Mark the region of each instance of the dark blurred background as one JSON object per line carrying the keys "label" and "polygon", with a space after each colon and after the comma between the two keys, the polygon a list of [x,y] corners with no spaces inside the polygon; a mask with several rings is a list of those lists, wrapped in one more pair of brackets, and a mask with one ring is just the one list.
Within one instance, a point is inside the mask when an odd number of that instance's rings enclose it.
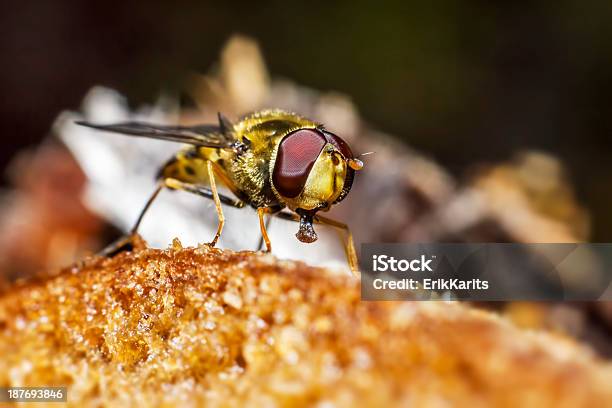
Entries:
{"label": "dark blurred background", "polygon": [[567,167],[579,200],[593,215],[593,241],[612,241],[612,102],[612,1],[536,1],[525,4],[496,1],[457,2],[448,0],[416,4],[364,1],[291,3],[282,1],[215,4],[199,1],[153,3],[149,1],[8,1],[0,7],[0,47],[2,54],[0,112],[1,149],[0,166],[2,170],[18,149],[38,143],[47,133],[54,118],[63,109],[76,109],[86,92],[95,84],[110,86],[127,95],[133,105],[154,100],[162,90],[180,89],[189,72],[210,70],[227,38],[234,33],[248,34],[259,41],[273,76],[286,76],[313,88],[342,91],[352,97],[363,117],[380,128],[401,136],[407,143],[430,154],[459,177],[474,163],[505,160],[518,150],[535,148],[558,155]]}

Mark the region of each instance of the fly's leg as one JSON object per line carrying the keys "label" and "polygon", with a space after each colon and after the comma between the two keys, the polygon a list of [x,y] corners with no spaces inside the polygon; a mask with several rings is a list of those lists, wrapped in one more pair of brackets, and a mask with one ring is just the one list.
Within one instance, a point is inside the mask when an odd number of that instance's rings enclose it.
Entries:
{"label": "fly's leg", "polygon": [[[264,240],[263,233],[260,237],[259,242],[257,248],[258,251],[261,251],[264,244]],[[271,221],[271,217],[269,217],[265,219],[265,227],[266,231],[269,229]]]}
{"label": "fly's leg", "polygon": [[[332,226],[343,231],[346,235],[346,241],[343,242],[348,264],[354,276],[358,277],[359,275],[358,259],[357,257],[352,234],[348,226],[344,223],[325,217],[316,214],[313,219],[315,223],[319,224]],[[296,214],[284,212],[280,212],[275,215],[281,218],[297,222],[300,222],[300,216]]]}
{"label": "fly's leg", "polygon": [[164,179],[164,185],[169,188],[179,190],[185,191],[205,197],[210,198],[214,200],[219,222],[216,234],[212,241],[208,244],[211,246],[215,246],[221,234],[225,220],[222,210],[221,203],[231,205],[237,208],[241,208],[244,207],[245,203],[239,200],[234,200],[228,197],[219,194],[217,190],[213,171],[212,162],[208,161],[207,164],[208,173],[210,181],[210,188],[200,185],[183,182],[179,180],[171,178]]}
{"label": "fly's leg", "polygon": [[225,220],[224,217],[218,192],[216,186],[215,178],[211,161],[207,161],[207,170],[212,191],[219,222],[218,225],[217,231],[213,240],[210,244],[213,248],[215,246],[219,238],[223,228]]}
{"label": "fly's leg", "polygon": [[164,188],[164,184],[160,183],[154,192],[150,197],[144,207],[141,211],[138,218],[136,222],[130,231],[130,235],[134,235],[136,234],[141,223],[146,213],[163,188]]}
{"label": "fly's leg", "polygon": [[[164,188],[165,186],[173,190],[179,190],[191,193],[214,200],[214,194],[211,189],[203,185],[187,183],[173,178],[168,178],[163,181]],[[237,208],[243,208],[246,204],[242,200],[233,199],[222,194],[217,194],[221,203]]]}
{"label": "fly's leg", "polygon": [[[283,207],[278,205],[274,205],[269,207],[264,207],[264,213],[271,215],[275,214],[282,210]],[[267,232],[270,226],[272,219],[271,217],[265,218],[265,224],[263,229],[260,223],[260,230],[266,232],[266,237],[268,237]],[[265,242],[264,234],[262,231],[260,238],[257,248],[257,250],[261,250]],[[266,252],[271,252],[271,245],[269,245],[269,237],[266,246],[267,249]]]}
{"label": "fly's leg", "polygon": [[[105,256],[112,256],[118,253],[125,247],[133,242],[133,238],[137,233],[139,227],[146,213],[163,188],[167,188],[189,192],[207,198],[214,200],[217,208],[217,213],[223,217],[221,209],[221,203],[232,206],[236,208],[243,208],[246,204],[240,200],[236,200],[221,194],[216,191],[216,184],[214,190],[205,186],[187,183],[171,178],[166,178],[161,181],[157,188],[148,200],[131,230],[129,235],[123,237],[103,249],[99,254]],[[215,238],[211,244],[213,247],[217,240],[222,230],[222,218],[220,218],[220,223]],[[211,187],[213,186],[214,180],[211,176]]]}
{"label": "fly's leg", "polygon": [[147,201],[144,207],[141,211],[136,222],[130,231],[129,235],[126,235],[118,239],[107,246],[98,253],[99,255],[108,257],[113,256],[120,252],[123,249],[129,246],[133,243],[133,239],[136,234],[145,214],[148,210],[161,191],[165,187],[161,182]]}
{"label": "fly's leg", "polygon": [[[270,212],[267,207],[261,207],[257,209],[262,239],[266,246],[266,252],[271,252],[272,249],[271,244],[269,237],[267,233],[267,226],[264,220],[264,215]],[[261,241],[259,246],[261,249]]]}
{"label": "fly's leg", "polygon": [[346,254],[350,269],[355,276],[359,277],[359,271],[358,260],[354,244],[353,236],[347,224],[331,219],[322,216],[316,215],[314,218],[315,222],[326,225],[329,225],[344,231],[346,235],[346,240],[344,243],[345,254]]}

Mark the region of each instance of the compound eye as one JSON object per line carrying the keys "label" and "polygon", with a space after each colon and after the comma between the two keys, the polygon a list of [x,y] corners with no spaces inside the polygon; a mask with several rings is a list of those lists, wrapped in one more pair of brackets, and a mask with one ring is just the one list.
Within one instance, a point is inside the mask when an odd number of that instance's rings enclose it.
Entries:
{"label": "compound eye", "polygon": [[300,129],[285,136],[279,145],[272,177],[272,181],[276,189],[283,197],[292,198],[297,197],[303,189],[306,183],[309,174],[315,162],[326,143],[325,137],[314,129]]}
{"label": "compound eye", "polygon": [[332,133],[325,131],[325,135],[328,142],[334,145],[338,150],[344,157],[346,159],[353,159],[353,154],[350,148],[346,142],[338,136]]}

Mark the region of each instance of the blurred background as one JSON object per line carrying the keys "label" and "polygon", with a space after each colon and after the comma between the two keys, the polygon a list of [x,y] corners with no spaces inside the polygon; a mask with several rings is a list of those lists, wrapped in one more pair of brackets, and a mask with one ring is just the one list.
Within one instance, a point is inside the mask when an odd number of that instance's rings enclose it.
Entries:
{"label": "blurred background", "polygon": [[[82,111],[86,94],[92,104],[105,98],[89,91],[95,84],[115,89],[129,101],[126,111],[158,102],[160,94],[174,95],[180,108],[180,121],[187,123],[210,120],[219,109],[234,117],[249,110],[271,105],[293,109],[329,124],[361,151],[376,151],[348,201],[338,210],[337,217],[371,220],[354,226],[358,242],[408,241],[605,242],[612,240],[612,168],[610,134],[612,130],[612,24],[612,2],[538,1],[522,4],[495,1],[462,3],[438,0],[424,4],[360,2],[247,2],[234,4],[199,1],[170,2],[124,1],[87,2],[66,0],[27,2],[9,0],[0,5],[0,42],[4,57],[0,72],[0,109],[2,196],[0,268],[6,282],[65,265],[120,233],[79,199],[90,173],[81,165],[86,158],[65,149],[56,140],[64,132],[51,129],[56,117],[64,110]],[[612,308],[604,303],[584,305],[497,305],[523,326],[554,328],[586,341],[606,356],[611,353]]]}
{"label": "blurred background", "polygon": [[2,137],[0,167],[4,168],[17,150],[42,140],[55,116],[65,108],[75,108],[94,83],[116,88],[135,104],[154,100],[161,90],[181,89],[187,72],[210,70],[229,35],[239,32],[257,39],[271,72],[317,89],[339,91],[351,96],[363,118],[418,148],[426,151],[457,176],[476,162],[507,159],[518,149],[535,148],[556,154],[566,166],[579,198],[593,216],[591,240],[604,242],[612,239],[610,134],[612,130],[612,107],[609,96],[612,90],[612,3],[603,1],[535,1],[525,5],[491,0],[460,3],[452,1],[371,3],[367,1],[327,2],[227,2],[189,1],[174,2],[120,1],[88,2],[63,0],[26,2],[7,0],[0,15],[0,42],[4,57],[1,72],[0,124]]}

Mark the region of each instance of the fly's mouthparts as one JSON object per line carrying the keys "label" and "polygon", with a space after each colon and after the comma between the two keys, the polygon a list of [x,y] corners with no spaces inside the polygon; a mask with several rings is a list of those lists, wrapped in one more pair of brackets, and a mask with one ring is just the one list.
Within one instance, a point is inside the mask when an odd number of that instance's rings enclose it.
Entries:
{"label": "fly's mouthparts", "polygon": [[315,242],[318,238],[316,233],[313,227],[313,215],[305,212],[299,211],[300,219],[299,231],[296,234],[297,239],[302,242],[306,243],[310,243]]}

